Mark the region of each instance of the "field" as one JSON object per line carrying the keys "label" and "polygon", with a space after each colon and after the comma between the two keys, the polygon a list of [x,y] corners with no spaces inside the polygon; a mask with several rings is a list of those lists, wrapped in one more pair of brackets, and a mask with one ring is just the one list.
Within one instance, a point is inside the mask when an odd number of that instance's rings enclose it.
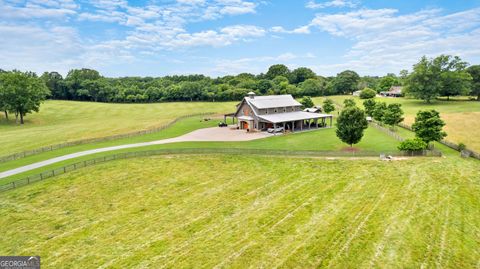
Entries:
{"label": "field", "polygon": [[2,113],[0,117],[0,140],[3,144],[0,148],[0,156],[65,142],[89,138],[93,138],[126,133],[159,127],[168,123],[174,119],[183,115],[206,112],[215,112],[219,113],[232,112],[235,107],[235,102],[210,103],[196,102],[172,103],[140,104],[111,104],[87,102],[59,101],[47,101],[41,107],[40,112],[27,115],[24,126],[16,125],[14,118],[7,122]]}
{"label": "field", "polygon": [[[405,98],[376,98],[377,101],[383,101],[387,103],[400,103],[405,113],[405,123],[411,125],[414,121],[416,113],[420,110],[431,109],[435,109],[440,112],[442,118],[446,123],[445,130],[448,135],[445,139],[458,143],[462,142],[472,149],[480,152],[480,102],[476,101],[435,101],[430,104],[428,104],[420,100],[409,99]],[[331,98],[341,104],[345,98],[353,98],[350,96],[333,96]],[[357,97],[355,97],[358,106],[362,106],[363,101]],[[316,98],[315,102],[320,105],[322,98]]]}
{"label": "field", "polygon": [[393,162],[384,162],[373,160],[338,160],[267,157],[213,155],[156,157],[117,161],[84,169],[62,176],[1,194],[0,217],[0,247],[3,255],[41,255],[44,267],[88,268],[101,266],[139,268],[232,267],[237,268],[254,267],[368,267],[399,268],[438,267],[455,268],[478,267],[480,243],[480,173],[477,162],[472,160],[420,158]]}

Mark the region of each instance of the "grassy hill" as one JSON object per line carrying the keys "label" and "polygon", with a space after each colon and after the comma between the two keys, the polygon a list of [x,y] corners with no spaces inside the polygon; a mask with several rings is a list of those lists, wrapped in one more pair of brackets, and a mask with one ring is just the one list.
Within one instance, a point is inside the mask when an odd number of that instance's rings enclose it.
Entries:
{"label": "grassy hill", "polygon": [[[446,139],[457,143],[462,142],[466,144],[469,148],[480,151],[480,102],[476,101],[433,101],[432,103],[428,104],[420,100],[401,98],[378,98],[377,96],[376,100],[388,103],[400,103],[405,113],[405,123],[412,125],[416,114],[419,110],[435,109],[441,113],[441,117],[446,123],[445,131],[446,131],[448,135]],[[347,96],[332,96],[331,98],[339,103],[348,98],[354,98],[359,106],[362,106],[363,101],[357,97]],[[321,104],[323,98],[314,98],[316,104]]]}
{"label": "grassy hill", "polygon": [[156,157],[116,161],[80,170],[46,181],[1,194],[0,219],[0,248],[4,255],[41,255],[44,267],[88,268],[102,266],[141,268],[158,266],[182,268],[187,267],[199,267],[210,268],[216,266],[241,268],[248,267],[352,267],[411,268],[426,267],[466,268],[478,266],[480,243],[480,211],[478,162],[473,160],[418,158],[404,161],[386,162],[371,160],[335,160],[274,157],[213,155]]}
{"label": "grassy hill", "polygon": [[47,101],[41,107],[40,112],[31,114],[26,117],[25,126],[16,125],[14,119],[7,122],[1,113],[0,118],[0,140],[3,144],[0,148],[0,156],[60,143],[83,139],[101,137],[138,131],[162,126],[176,118],[185,115],[206,112],[216,112],[221,113],[234,111],[235,102],[210,103],[206,102],[165,103],[145,104],[116,104],[64,101]]}

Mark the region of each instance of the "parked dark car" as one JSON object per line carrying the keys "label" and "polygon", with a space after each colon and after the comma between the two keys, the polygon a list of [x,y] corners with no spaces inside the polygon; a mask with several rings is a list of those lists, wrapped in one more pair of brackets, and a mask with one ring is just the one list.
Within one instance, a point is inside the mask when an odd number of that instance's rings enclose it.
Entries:
{"label": "parked dark car", "polygon": [[227,127],[228,125],[224,122],[219,122],[218,125],[220,127]]}

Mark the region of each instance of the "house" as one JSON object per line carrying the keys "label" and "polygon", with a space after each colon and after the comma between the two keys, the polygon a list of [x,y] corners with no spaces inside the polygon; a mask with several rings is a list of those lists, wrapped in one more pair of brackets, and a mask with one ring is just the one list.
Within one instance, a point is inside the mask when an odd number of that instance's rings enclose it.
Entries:
{"label": "house", "polygon": [[327,127],[327,119],[329,119],[329,125],[332,126],[332,115],[308,112],[302,111],[301,104],[290,95],[255,96],[255,93],[251,92],[237,106],[237,110],[232,116],[237,119],[237,125],[239,129],[262,131],[272,128],[275,130],[280,127],[283,127],[283,131],[288,130],[293,132],[299,130],[322,127]]}
{"label": "house", "polygon": [[400,97],[402,96],[402,92],[403,88],[402,86],[393,86],[388,90],[390,91],[386,91],[380,92],[380,95],[386,97]]}

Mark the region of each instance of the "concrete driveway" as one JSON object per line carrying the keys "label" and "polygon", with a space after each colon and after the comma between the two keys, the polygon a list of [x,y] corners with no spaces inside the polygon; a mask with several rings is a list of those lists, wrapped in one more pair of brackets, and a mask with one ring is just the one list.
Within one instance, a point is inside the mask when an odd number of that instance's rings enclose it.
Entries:
{"label": "concrete driveway", "polygon": [[183,142],[206,141],[216,142],[239,141],[247,141],[259,139],[271,136],[271,134],[258,132],[248,133],[243,130],[238,130],[227,127],[222,128],[218,127],[199,129],[178,137],[148,142],[122,145],[88,150],[79,152],[57,157],[6,171],[0,173],[0,178],[4,178],[10,176],[25,172],[59,162],[93,154],[123,149],[142,147],[154,145]]}

